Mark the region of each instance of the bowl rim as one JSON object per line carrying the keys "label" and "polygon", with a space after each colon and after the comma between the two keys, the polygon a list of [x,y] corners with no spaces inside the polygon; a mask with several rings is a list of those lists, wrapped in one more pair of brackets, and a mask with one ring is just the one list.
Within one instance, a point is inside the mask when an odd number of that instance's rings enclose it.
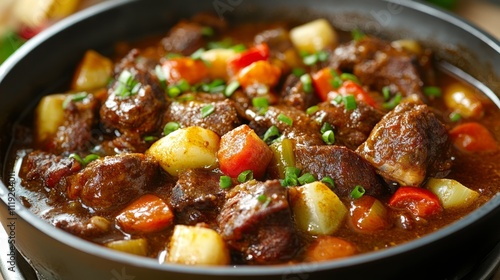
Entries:
{"label": "bowl rim", "polygon": [[[452,223],[437,231],[426,235],[418,239],[396,246],[373,252],[365,253],[344,259],[314,263],[302,263],[294,265],[234,266],[194,266],[165,263],[160,263],[157,259],[137,256],[112,250],[75,236],[44,221],[26,208],[16,199],[15,204],[15,214],[44,234],[65,245],[91,255],[122,263],[126,265],[185,274],[196,274],[230,276],[247,276],[272,275],[302,273],[343,268],[376,261],[396,256],[400,254],[415,250],[422,246],[438,242],[447,236],[457,233],[491,213],[495,209],[500,207],[500,193],[497,193],[492,199],[460,220]],[[113,0],[99,3],[59,21],[29,40],[0,66],[0,84],[10,71],[21,59],[48,39],[67,28],[93,16],[129,3],[137,2],[142,0]],[[419,1],[381,0],[383,2],[398,4],[404,7],[439,18],[448,23],[464,30],[489,46],[500,55],[500,41],[488,33],[467,20],[453,13]],[[9,188],[0,180],[0,197],[4,204],[0,207],[7,207]]]}

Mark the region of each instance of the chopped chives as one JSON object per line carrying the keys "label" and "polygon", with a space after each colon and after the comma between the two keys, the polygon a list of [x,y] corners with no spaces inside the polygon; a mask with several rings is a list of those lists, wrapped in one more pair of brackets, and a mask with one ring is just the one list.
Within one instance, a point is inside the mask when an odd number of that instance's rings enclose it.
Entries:
{"label": "chopped chives", "polygon": [[215,106],[213,104],[209,104],[204,106],[201,108],[201,117],[204,118],[208,116],[214,112],[215,110]]}
{"label": "chopped chives", "polygon": [[253,171],[251,170],[247,170],[240,173],[237,178],[238,182],[243,183],[249,181],[253,179]]}
{"label": "chopped chives", "polygon": [[426,86],[428,87],[424,87],[423,90],[425,95],[431,97],[431,96],[436,97],[440,97],[442,94],[442,92],[440,88],[435,86]]}
{"label": "chopped chives", "polygon": [[460,114],[456,112],[454,112],[450,114],[449,117],[452,122],[458,122],[462,118]]}
{"label": "chopped chives", "polygon": [[302,68],[293,68],[292,70],[292,74],[297,77],[300,77],[306,73],[306,71]]}
{"label": "chopped chives", "polygon": [[386,109],[391,110],[395,108],[400,102],[402,98],[402,97],[401,93],[398,92],[392,99],[382,104],[382,106]]}
{"label": "chopped chives", "polygon": [[175,86],[169,86],[168,89],[168,96],[172,98],[174,98],[178,96],[182,93],[181,89],[177,86],[173,85]]}
{"label": "chopped chives", "polygon": [[[330,83],[334,89],[337,89],[341,87],[343,83],[343,80],[338,76],[334,77],[330,82]],[[336,71],[332,71],[332,73],[334,72]]]}
{"label": "chopped chives", "polygon": [[195,60],[202,59],[202,56],[206,50],[204,48],[200,48],[191,54],[191,58]]}
{"label": "chopped chives", "polygon": [[226,189],[231,187],[232,185],[232,181],[231,177],[227,176],[220,176],[219,181],[219,185],[221,189]]}
{"label": "chopped chives", "polygon": [[190,85],[185,79],[181,79],[177,84],[177,87],[183,92],[184,92],[190,89]]}
{"label": "chopped chives", "polygon": [[157,65],[155,68],[155,72],[158,79],[163,89],[165,89],[167,86],[166,82],[166,78],[162,68],[161,65]]}
{"label": "chopped chives", "polygon": [[227,85],[224,91],[224,95],[227,97],[233,96],[231,95],[240,87],[240,83],[237,81],[233,81]]}
{"label": "chopped chives", "polygon": [[355,82],[356,84],[360,84],[359,79],[354,74],[348,73],[343,73],[340,75],[340,79],[344,81],[349,80]]}
{"label": "chopped chives", "polygon": [[285,115],[282,113],[280,113],[277,118],[278,118],[278,120],[285,123],[290,126],[294,125],[293,124],[293,120],[289,117]]}
{"label": "chopped chives", "polygon": [[319,110],[319,106],[317,105],[313,105],[315,106],[312,106],[306,109],[306,114],[311,115],[318,111]]}
{"label": "chopped chives", "polygon": [[99,155],[95,154],[90,154],[86,156],[83,160],[85,164],[86,165],[95,160],[99,159],[100,157]]}
{"label": "chopped chives", "polygon": [[315,54],[311,54],[309,55],[308,55],[303,58],[303,62],[304,64],[309,66],[312,65],[316,64],[318,61],[318,56]]}
{"label": "chopped chives", "polygon": [[263,204],[262,207],[265,208],[268,206],[271,201],[271,197],[266,196],[268,195],[262,194],[257,197],[258,201],[262,203]]}
{"label": "chopped chives", "polygon": [[298,178],[298,182],[302,185],[314,182],[317,179],[310,173],[306,173],[299,177]]}
{"label": "chopped chives", "polygon": [[230,49],[234,50],[236,52],[242,52],[246,50],[247,49],[245,45],[243,44],[236,44],[238,45],[231,46]]}
{"label": "chopped chives", "polygon": [[167,135],[179,129],[180,128],[180,124],[176,122],[168,122],[164,127],[163,133],[165,134],[163,135]]}
{"label": "chopped chives", "polygon": [[330,188],[334,188],[335,186],[334,181],[331,177],[327,176],[326,176],[321,179],[321,182],[326,183]]}
{"label": "chopped chives", "polygon": [[152,142],[156,140],[157,138],[154,136],[146,136],[142,139],[146,142]]}
{"label": "chopped chives", "polygon": [[312,84],[312,79],[310,75],[306,73],[300,76],[300,81],[302,82],[303,88],[306,93],[311,93],[313,89]]}
{"label": "chopped chives", "polygon": [[353,110],[357,108],[357,106],[355,98],[353,95],[345,95],[347,96],[343,96],[343,102],[346,110]]}
{"label": "chopped chives", "polygon": [[259,112],[268,108],[269,104],[269,102],[267,98],[265,97],[254,97],[256,98],[252,98],[252,104],[255,108],[259,109]]}
{"label": "chopped chives", "polygon": [[66,109],[70,102],[76,102],[83,101],[89,94],[86,92],[78,92],[80,93],[76,93],[69,96],[64,100],[63,105],[62,104],[63,109]]}
{"label": "chopped chives", "polygon": [[333,131],[334,130],[329,130],[322,133],[322,138],[324,142],[328,145],[331,145],[335,143],[335,135]]}
{"label": "chopped chives", "polygon": [[321,127],[320,130],[320,131],[322,134],[326,132],[327,131],[332,130],[333,132],[333,128],[330,123],[326,122],[324,122]]}
{"label": "chopped chives", "polygon": [[298,177],[299,177],[301,170],[298,168],[291,166],[287,166],[285,169],[285,175],[283,181],[281,182],[282,186],[295,186],[299,185]]}
{"label": "chopped chives", "polygon": [[343,101],[343,97],[341,95],[337,95],[333,100],[334,103],[337,104],[337,105],[342,103]]}
{"label": "chopped chives", "polygon": [[366,35],[365,33],[358,28],[356,28],[351,31],[351,35],[354,41],[358,41],[365,37]]}
{"label": "chopped chives", "polygon": [[202,35],[208,37],[212,37],[215,33],[214,29],[212,27],[208,26],[204,26],[203,28],[202,26],[201,33]]}
{"label": "chopped chives", "polygon": [[356,185],[352,191],[351,190],[350,196],[355,199],[359,199],[360,198],[364,195],[366,190],[360,185]]}
{"label": "chopped chives", "polygon": [[323,50],[320,51],[316,53],[318,60],[322,62],[327,61],[329,56],[328,52],[327,52]]}
{"label": "chopped chives", "polygon": [[382,88],[382,94],[385,101],[386,99],[386,101],[390,99],[391,92],[390,91],[390,87],[388,86],[386,86]]}
{"label": "chopped chives", "polygon": [[263,141],[267,143],[271,140],[273,140],[279,137],[280,135],[279,129],[275,126],[273,125],[267,130],[263,136]]}
{"label": "chopped chives", "polygon": [[136,94],[139,92],[141,86],[143,85],[134,79],[133,75],[130,71],[126,70],[123,70],[120,75],[117,81],[119,83],[118,84],[114,90],[114,94],[121,98],[126,98]]}

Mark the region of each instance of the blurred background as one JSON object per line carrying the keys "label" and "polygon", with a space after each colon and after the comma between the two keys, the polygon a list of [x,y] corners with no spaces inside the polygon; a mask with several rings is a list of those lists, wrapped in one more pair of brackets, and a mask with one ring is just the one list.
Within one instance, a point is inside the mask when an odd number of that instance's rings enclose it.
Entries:
{"label": "blurred background", "polygon": [[[110,0],[0,0],[0,64],[25,42],[55,22],[80,10],[103,1],[112,1]],[[495,36],[500,39],[500,0],[414,0],[417,1],[426,1],[445,9],[452,11],[464,17]]]}

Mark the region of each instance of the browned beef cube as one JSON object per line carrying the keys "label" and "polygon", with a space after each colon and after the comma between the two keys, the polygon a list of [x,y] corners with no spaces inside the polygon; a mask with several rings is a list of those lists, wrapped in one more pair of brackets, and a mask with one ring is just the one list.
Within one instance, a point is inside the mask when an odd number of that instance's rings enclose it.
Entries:
{"label": "browned beef cube", "polygon": [[298,240],[293,223],[292,217],[287,198],[287,189],[281,186],[278,180],[262,182],[253,180],[248,182],[240,184],[229,191],[226,201],[218,218],[220,233],[232,249],[241,253],[243,259],[247,260],[251,263],[266,264],[289,259],[294,256],[298,247]]}
{"label": "browned beef cube", "polygon": [[[197,99],[193,101],[179,102],[172,102],[165,113],[164,120],[165,123],[172,122],[178,122],[182,127],[193,126],[199,126],[213,131],[221,136],[233,129],[241,124],[240,120],[233,101],[227,99],[208,101],[196,97]],[[202,108],[206,106],[214,106],[214,112],[207,116],[202,116]],[[195,94],[201,96],[204,94]]]}
{"label": "browned beef cube", "polygon": [[303,88],[303,84],[298,77],[291,73],[286,79],[281,94],[284,104],[298,109],[304,111],[311,106],[317,104],[320,100],[317,94],[313,92],[306,93]]}
{"label": "browned beef cube", "polygon": [[445,176],[451,168],[450,143],[446,128],[436,117],[426,105],[405,102],[400,104],[386,115],[382,119],[375,127],[366,142],[359,146],[356,152],[377,168],[379,174],[383,176],[387,181],[394,181],[406,186],[420,186],[428,176]]}
{"label": "browned beef cube", "polygon": [[386,189],[376,172],[375,168],[353,151],[345,147],[333,145],[330,146],[324,145],[322,146],[297,146],[295,150],[296,162],[296,166],[301,169],[304,174],[308,172],[314,175],[319,179],[327,176],[333,179],[335,184],[333,191],[340,197],[347,197],[358,184],[365,189],[367,194],[372,195],[379,195],[385,193]]}
{"label": "browned beef cube", "polygon": [[418,59],[415,55],[408,52],[402,49],[397,49],[391,46],[391,43],[377,38],[367,36],[360,40],[347,43],[338,47],[334,52],[330,59],[330,67],[344,71],[351,72],[356,75],[363,84],[369,86],[375,90],[381,91],[383,87],[389,86],[392,93],[400,92],[404,96],[408,96],[412,94],[417,94],[422,100],[426,99],[422,92],[422,87],[423,83],[420,75]]}
{"label": "browned beef cube", "polygon": [[325,102],[318,104],[319,108],[320,109],[310,116],[319,123],[329,123],[334,130],[335,140],[335,144],[345,146],[353,150],[354,150],[367,139],[374,126],[379,122],[383,115],[383,113],[362,102],[357,102],[357,108],[353,110],[346,110],[343,104],[336,105],[329,102]]}
{"label": "browned beef cube", "polygon": [[83,204],[99,212],[119,209],[127,204],[141,195],[162,185],[166,178],[164,173],[158,163],[153,158],[137,153],[129,153],[101,158],[91,162],[81,171],[73,176],[69,182],[68,191],[68,196],[72,199],[80,199]]}
{"label": "browned beef cube", "polygon": [[225,200],[226,191],[219,186],[219,179],[221,175],[212,171],[199,169],[190,169],[179,174],[177,183],[172,190],[170,198],[170,204],[174,209],[177,221],[183,224],[194,225],[198,223],[211,223],[219,212]]}
{"label": "browned beef cube", "polygon": [[[282,105],[275,106],[269,106],[266,112],[262,114],[258,112],[254,112],[249,126],[256,131],[257,134],[261,136],[272,126],[276,126],[282,135],[286,138],[292,139],[299,145],[320,145],[324,144],[320,131],[320,126],[308,116],[305,112],[295,108]],[[290,125],[280,119],[280,115],[293,121],[293,123]]]}
{"label": "browned beef cube", "polygon": [[167,52],[171,52],[180,54],[185,55],[189,55],[205,45],[205,41],[203,35],[203,26],[195,22],[191,22],[186,20],[182,20],[172,27],[166,37],[161,40],[162,45]]}

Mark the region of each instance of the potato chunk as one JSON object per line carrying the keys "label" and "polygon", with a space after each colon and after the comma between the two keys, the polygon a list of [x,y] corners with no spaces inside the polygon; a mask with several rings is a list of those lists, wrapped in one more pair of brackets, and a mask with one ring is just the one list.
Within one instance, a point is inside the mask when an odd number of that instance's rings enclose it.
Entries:
{"label": "potato chunk", "polygon": [[210,130],[196,126],[179,129],[163,137],[154,143],[145,153],[157,159],[163,169],[173,176],[177,176],[180,171],[188,169],[201,168],[210,168],[217,165],[217,152],[219,147],[220,137],[214,132]]}
{"label": "potato chunk", "polygon": [[143,238],[138,238],[140,239],[124,240],[119,240],[110,242],[105,244],[105,246],[109,248],[127,253],[133,254],[141,256],[147,256],[148,252],[148,244],[147,240]]}
{"label": "potato chunk", "polygon": [[34,127],[36,128],[35,135],[35,142],[41,143],[55,135],[59,127],[64,124],[64,110],[63,105],[64,101],[68,95],[64,94],[51,94],[43,97],[40,101],[35,111],[35,120]]}
{"label": "potato chunk", "polygon": [[290,30],[290,37],[292,42],[296,48],[300,51],[304,51],[310,53],[315,53],[328,47],[335,47],[337,44],[337,36],[336,32],[331,25],[326,19],[318,19],[299,26],[295,27]]}
{"label": "potato chunk", "polygon": [[237,52],[232,49],[212,49],[205,51],[202,55],[202,59],[207,62],[209,66],[208,70],[209,74],[212,79],[228,79],[227,63]]}
{"label": "potato chunk", "polygon": [[430,178],[426,184],[426,188],[435,194],[439,199],[442,205],[445,209],[466,207],[472,204],[474,200],[476,200],[480,193],[466,187],[457,181],[452,179],[444,179]]}
{"label": "potato chunk", "polygon": [[197,226],[176,225],[171,239],[168,246],[169,247],[167,260],[168,262],[193,265],[225,265],[229,264],[230,260],[229,252],[221,236],[215,231],[211,229]]}
{"label": "potato chunk", "polygon": [[333,191],[324,184],[320,182],[315,182],[290,189],[290,200],[297,225],[299,229],[313,235],[328,235],[333,233],[339,228],[347,214],[347,208]]}
{"label": "potato chunk", "polygon": [[72,90],[77,91],[85,91],[92,90],[100,88],[105,87],[112,76],[113,70],[113,62],[108,58],[101,55],[95,51],[91,50],[88,50],[79,64],[75,73],[73,79],[71,86]]}

